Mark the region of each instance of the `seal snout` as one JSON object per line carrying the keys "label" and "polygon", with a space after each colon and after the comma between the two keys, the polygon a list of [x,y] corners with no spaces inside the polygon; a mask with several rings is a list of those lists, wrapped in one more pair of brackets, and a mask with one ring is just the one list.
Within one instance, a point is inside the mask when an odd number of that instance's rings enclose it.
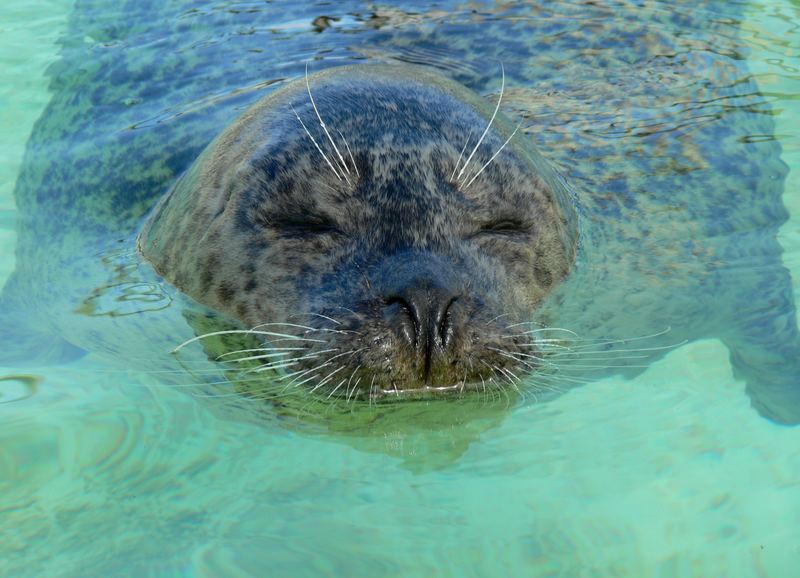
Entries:
{"label": "seal snout", "polygon": [[383,323],[393,345],[394,368],[403,367],[402,374],[395,375],[395,379],[402,377],[404,387],[410,389],[446,385],[463,378],[463,375],[453,376],[453,367],[458,361],[466,327],[466,312],[471,302],[468,292],[467,281],[451,258],[433,251],[412,250],[397,252],[385,258],[370,274],[381,303]]}
{"label": "seal snout", "polygon": [[456,303],[460,297],[459,293],[449,288],[436,286],[428,283],[410,285],[399,292],[395,292],[386,298],[385,315],[389,326],[405,345],[415,352],[418,362],[418,375],[423,383],[430,384],[435,366],[446,362],[448,351],[454,343],[459,329],[455,313],[457,309]]}

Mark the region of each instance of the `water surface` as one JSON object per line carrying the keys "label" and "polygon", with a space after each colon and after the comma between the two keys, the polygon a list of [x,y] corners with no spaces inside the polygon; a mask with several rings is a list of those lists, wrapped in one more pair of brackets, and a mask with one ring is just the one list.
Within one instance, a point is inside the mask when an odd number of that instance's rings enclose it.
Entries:
{"label": "water surface", "polygon": [[[751,576],[790,577],[800,562],[800,430],[778,426],[758,416],[749,406],[743,383],[734,379],[724,346],[711,338],[674,349],[634,379],[605,378],[545,404],[523,406],[485,429],[457,425],[435,433],[404,429],[402,422],[367,441],[339,435],[313,435],[279,426],[219,417],[209,400],[192,396],[189,388],[166,387],[161,377],[96,354],[62,366],[2,368],[0,377],[0,576],[418,576],[422,575],[529,576]],[[70,2],[49,2],[32,9],[15,0],[0,8],[0,123],[0,277],[14,270],[15,212],[12,191],[30,128],[49,100],[44,69],[57,58],[59,36],[66,31]],[[749,48],[748,64],[775,115],[783,159],[791,168],[783,198],[793,217],[779,231],[785,262],[796,278],[800,274],[799,173],[800,163],[800,56],[797,30],[800,8],[792,2],[749,3],[739,38],[727,40]],[[215,101],[241,97],[241,107],[267,87],[246,84],[239,97],[215,93],[204,86],[176,95],[172,107],[142,120],[154,122],[188,111],[187,101],[213,110]],[[268,30],[210,28],[204,46],[224,45],[253,34],[308,34],[310,18],[287,13]],[[368,10],[353,11],[322,32],[358,36],[370,20]],[[320,55],[310,39],[302,52],[284,55],[289,76],[310,56],[345,59],[345,50]],[[227,4],[208,10],[210,20],[221,14],[264,9],[261,4]],[[400,51],[406,59],[445,61],[447,55],[426,53],[412,47]],[[97,307],[128,307],[114,292]],[[401,12],[385,11],[383,18],[410,18]],[[485,93],[491,93],[496,79],[487,75]],[[333,6],[318,6],[318,15],[331,13]],[[102,44],[104,39],[87,35],[86,43]],[[438,26],[434,9],[429,26]]]}

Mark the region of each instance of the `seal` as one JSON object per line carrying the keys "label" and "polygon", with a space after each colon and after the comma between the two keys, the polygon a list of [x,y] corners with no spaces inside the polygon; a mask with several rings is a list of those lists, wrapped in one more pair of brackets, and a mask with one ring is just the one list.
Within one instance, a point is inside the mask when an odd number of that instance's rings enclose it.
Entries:
{"label": "seal", "polygon": [[[535,363],[532,339],[524,331],[538,306],[568,273],[576,253],[577,221],[569,190],[538,152],[499,111],[503,91],[494,107],[465,87],[419,67],[365,65],[338,68],[296,80],[258,102],[212,142],[151,215],[139,239],[141,251],[161,275],[204,305],[225,313],[264,336],[264,368],[288,369],[312,391],[351,398],[502,388]],[[276,358],[288,336],[298,338],[297,351]]]}
{"label": "seal", "polygon": [[[128,367],[164,370],[159,379],[182,375],[170,350],[202,334],[206,352],[188,346],[180,351],[215,363],[207,375],[220,376],[217,359],[255,364],[243,379],[273,376],[278,388],[311,398],[416,396],[480,388],[538,399],[610,374],[635,375],[676,344],[717,338],[729,349],[732,369],[760,413],[779,423],[800,423],[800,344],[791,279],[775,235],[788,214],[781,198],[786,170],[767,102],[742,56],[738,30],[742,8],[738,3],[706,0],[689,10],[668,10],[649,0],[609,8],[599,3],[511,3],[478,12],[447,2],[430,13],[382,9],[364,17],[362,3],[343,1],[324,23],[304,2],[282,5],[278,29],[273,5],[228,10],[187,0],[101,2],[86,0],[72,13],[58,63],[50,68],[52,99],[32,134],[16,186],[18,241],[16,266],[0,301],[0,360],[10,365],[64,361],[88,352]],[[323,72],[304,78],[310,45]],[[366,60],[377,66],[332,69]],[[505,63],[506,86],[499,79],[498,62]]]}

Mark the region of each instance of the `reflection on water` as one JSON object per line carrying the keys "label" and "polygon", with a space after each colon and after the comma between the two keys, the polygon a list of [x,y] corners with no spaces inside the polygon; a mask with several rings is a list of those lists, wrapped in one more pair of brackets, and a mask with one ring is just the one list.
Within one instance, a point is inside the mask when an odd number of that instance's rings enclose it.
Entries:
{"label": "reflection on water", "polygon": [[[0,371],[0,576],[250,576],[389,575],[634,576],[785,576],[796,564],[800,432],[758,418],[730,367],[718,330],[700,334],[686,319],[705,319],[733,298],[717,291],[698,299],[693,282],[718,274],[728,287],[748,287],[758,273],[769,279],[779,267],[768,235],[784,218],[775,204],[761,204],[757,217],[746,196],[722,207],[712,185],[748,178],[761,167],[725,165],[734,140],[758,156],[779,141],[790,167],[800,166],[796,96],[800,89],[796,4],[703,5],[575,3],[403,3],[403,8],[352,4],[96,2],[78,2],[61,44],[64,61],[50,69],[52,108],[42,121],[21,179],[34,190],[63,192],[46,211],[54,218],[22,223],[19,243],[26,274],[35,279],[18,299],[18,316],[63,334],[89,355],[67,364]],[[545,403],[515,406],[512,399],[341,406],[295,394],[260,403],[245,368],[210,362],[222,354],[209,343],[169,354],[177,345],[208,329],[208,314],[166,286],[116,240],[130,237],[138,220],[205,142],[256,98],[300,73],[309,58],[313,67],[389,59],[432,65],[494,99],[500,60],[509,76],[506,112],[526,120],[526,131],[580,192],[597,192],[597,206],[584,208],[584,230],[604,232],[588,242],[591,251],[614,234],[619,251],[580,263],[588,272],[580,285],[601,311],[625,311],[626,337],[652,335],[672,326],[633,380],[593,375],[591,384]],[[12,40],[0,50],[0,61],[20,62],[1,70],[19,93],[1,93],[15,111],[46,100],[41,85],[23,83],[29,73]],[[48,28],[56,15],[28,14],[14,1],[7,7],[12,37],[25,46],[26,29]],[[737,115],[749,120],[774,115],[779,128],[765,132],[761,122],[711,146],[712,128]],[[800,229],[794,220],[780,230],[787,266],[800,271]],[[622,296],[600,290],[615,283],[593,275],[612,268],[648,288]],[[3,164],[0,235],[11,229],[10,184],[17,171]],[[730,68],[714,67],[698,79],[707,62],[747,56],[751,74],[732,78]],[[655,290],[685,315],[654,312],[645,297]],[[705,181],[709,192],[689,199],[717,213],[688,211],[685,191]],[[797,213],[796,177],[790,173],[783,199]],[[49,174],[47,161],[84,169]],[[74,195],[57,188],[82,174]],[[93,190],[109,203],[81,205]],[[15,145],[26,140],[29,127],[15,126]],[[0,270],[11,271],[11,253],[1,251]],[[729,327],[733,318],[721,316],[706,325]],[[635,324],[644,309],[653,317],[645,328]],[[119,204],[124,189],[136,200],[132,207]],[[752,293],[743,292],[738,311],[745,312]],[[51,46],[32,51],[32,66]],[[137,174],[141,189],[125,179]],[[691,338],[691,346],[668,347]]]}
{"label": "reflection on water", "polygon": [[76,314],[91,316],[114,316],[135,315],[151,311],[160,311],[170,306],[172,298],[159,283],[142,281],[139,271],[140,267],[135,253],[128,250],[121,252],[117,251],[99,256],[100,261],[108,270],[109,279],[103,286],[95,288],[91,292],[75,310]]}
{"label": "reflection on water", "polygon": [[8,403],[27,399],[35,394],[38,386],[43,378],[38,376],[26,375],[10,375],[6,376],[0,376],[0,403]]}

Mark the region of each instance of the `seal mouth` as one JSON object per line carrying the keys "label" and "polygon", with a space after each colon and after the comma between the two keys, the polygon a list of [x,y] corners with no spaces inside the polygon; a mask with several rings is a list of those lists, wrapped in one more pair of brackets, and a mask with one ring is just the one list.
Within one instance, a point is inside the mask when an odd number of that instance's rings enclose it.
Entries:
{"label": "seal mouth", "polygon": [[466,391],[472,391],[477,389],[477,384],[461,381],[451,385],[443,386],[436,386],[426,385],[422,387],[406,388],[400,388],[396,386],[389,389],[380,388],[376,388],[375,393],[386,396],[393,396],[406,399],[424,396],[449,394],[455,392],[462,393]]}

